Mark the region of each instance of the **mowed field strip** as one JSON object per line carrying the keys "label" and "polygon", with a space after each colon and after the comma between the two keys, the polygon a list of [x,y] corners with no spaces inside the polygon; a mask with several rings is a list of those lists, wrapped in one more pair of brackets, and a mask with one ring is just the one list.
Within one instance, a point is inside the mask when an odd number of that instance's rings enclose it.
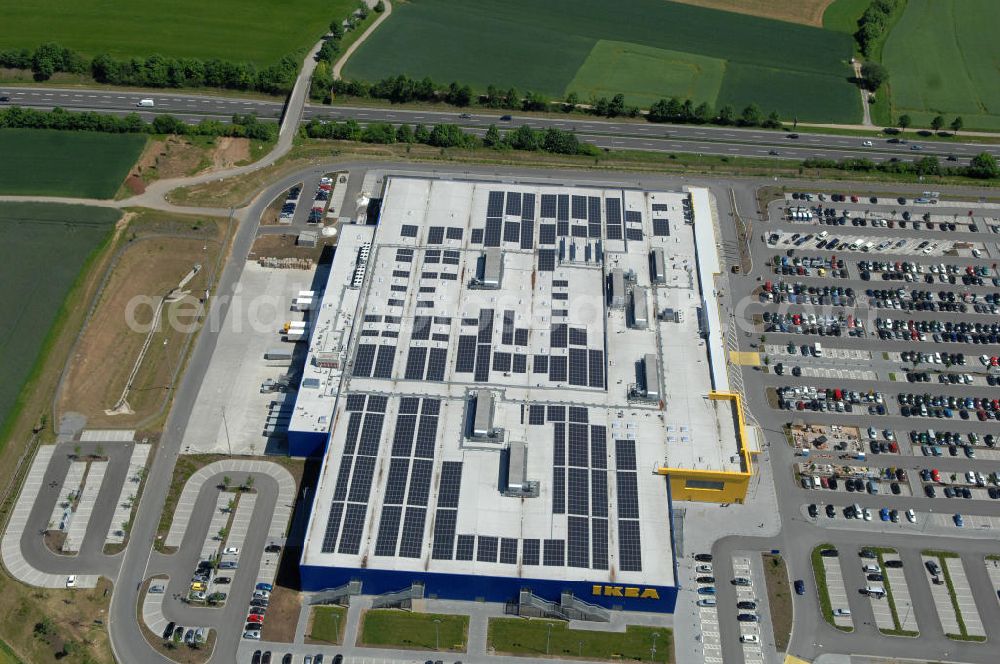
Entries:
{"label": "mowed field strip", "polygon": [[145,146],[147,137],[142,134],[128,134],[28,129],[0,129],[0,195],[31,195],[91,198],[112,198]]}
{"label": "mowed field strip", "polygon": [[[626,0],[612,5],[602,0],[551,0],[542,4],[528,0],[467,0],[458,11],[449,0],[412,0],[398,6],[385,24],[363,43],[344,68],[345,77],[372,81],[402,73],[419,78],[427,75],[439,82],[461,81],[483,91],[490,84],[542,93],[558,99],[575,90],[586,101],[590,93],[610,94],[618,85],[630,103],[646,104],[651,99],[692,94],[694,103],[708,102],[717,108],[730,103],[739,110],[752,101],[787,118],[848,122],[859,121],[861,112],[856,88],[849,82],[852,37],[840,32],[662,0]],[[718,74],[722,62],[721,84],[715,84]]]}
{"label": "mowed field strip", "polygon": [[904,113],[910,114],[915,126],[927,126],[932,118],[939,113],[963,116],[965,128],[1000,129],[1000,44],[996,35],[1000,20],[1000,3],[995,0],[909,0],[905,12],[890,34],[883,51],[883,62],[890,72],[892,115],[893,119]]}
{"label": "mowed field strip", "polygon": [[3,240],[0,244],[0,280],[3,284],[2,309],[0,313],[0,388],[0,431],[4,427],[21,390],[46,342],[47,338],[63,307],[86,306],[82,303],[63,303],[90,257],[109,236],[121,213],[117,210],[82,206],[1,202],[0,207],[0,227],[3,231]]}
{"label": "mowed field strip", "polygon": [[357,0],[298,0],[294,2],[276,2],[272,0],[172,0],[168,2],[139,3],[122,0],[35,0],[31,2],[0,2],[0,49],[27,47],[32,49],[42,43],[53,41],[91,56],[106,52],[118,57],[161,55],[179,57],[216,58],[270,65],[285,55],[307,50],[325,33],[332,19],[346,16],[357,4]]}

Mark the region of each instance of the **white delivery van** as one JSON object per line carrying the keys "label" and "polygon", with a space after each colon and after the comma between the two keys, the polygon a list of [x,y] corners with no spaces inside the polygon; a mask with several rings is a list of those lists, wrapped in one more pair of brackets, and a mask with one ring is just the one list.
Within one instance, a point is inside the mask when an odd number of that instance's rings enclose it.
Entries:
{"label": "white delivery van", "polygon": [[813,352],[814,357],[823,357],[823,351],[821,343],[814,343]]}
{"label": "white delivery van", "polygon": [[150,98],[140,99],[135,106],[140,107],[154,107],[155,105],[154,100]]}

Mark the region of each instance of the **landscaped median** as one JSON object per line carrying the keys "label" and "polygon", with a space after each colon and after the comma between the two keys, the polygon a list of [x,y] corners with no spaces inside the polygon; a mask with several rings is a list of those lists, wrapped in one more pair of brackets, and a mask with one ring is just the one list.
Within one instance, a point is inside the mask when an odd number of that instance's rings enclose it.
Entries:
{"label": "landscaped median", "polygon": [[781,555],[777,554],[763,554],[763,565],[772,625],[776,648],[780,653],[786,650],[791,634],[793,618],[793,608],[791,590],[789,586],[787,567]]}
{"label": "landscaped median", "polygon": [[373,609],[365,612],[363,616],[359,645],[369,647],[388,647],[455,652],[466,652],[469,616],[459,615],[421,613],[390,609]]}
{"label": "landscaped median", "polygon": [[538,619],[511,618],[494,618],[489,621],[488,636],[488,650],[499,655],[567,657],[584,657],[590,660],[637,660],[674,664],[674,644],[672,630],[666,627],[653,627],[629,625],[624,632],[581,630],[571,630],[565,621]]}
{"label": "landscaped median", "polygon": [[854,631],[853,626],[846,626],[838,625],[835,621],[828,589],[827,584],[825,563],[821,551],[828,549],[834,549],[833,545],[827,543],[819,545],[813,549],[811,557],[817,588],[818,598],[823,616],[828,623],[841,631],[850,632]]}

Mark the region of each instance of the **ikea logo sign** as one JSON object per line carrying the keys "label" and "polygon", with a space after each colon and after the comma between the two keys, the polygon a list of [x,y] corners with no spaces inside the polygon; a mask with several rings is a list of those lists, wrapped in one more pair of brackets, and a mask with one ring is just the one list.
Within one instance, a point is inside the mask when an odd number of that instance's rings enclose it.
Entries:
{"label": "ikea logo sign", "polygon": [[623,586],[601,585],[596,584],[592,586],[592,595],[600,596],[634,598],[659,600],[660,596],[655,588],[647,588]]}

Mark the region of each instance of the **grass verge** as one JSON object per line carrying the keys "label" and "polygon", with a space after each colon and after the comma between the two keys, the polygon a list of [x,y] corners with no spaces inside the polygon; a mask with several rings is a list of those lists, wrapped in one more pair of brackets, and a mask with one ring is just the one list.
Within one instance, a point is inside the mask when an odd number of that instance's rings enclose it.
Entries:
{"label": "grass verge", "polygon": [[335,644],[339,645],[343,643],[343,637],[346,624],[347,608],[339,606],[316,606],[312,612],[310,630],[307,637],[310,642]]}
{"label": "grass verge", "polygon": [[793,608],[792,595],[789,586],[787,567],[781,555],[775,554],[763,554],[763,564],[772,624],[776,648],[778,652],[784,652],[787,648],[790,638],[793,621]]}
{"label": "grass verge", "polygon": [[410,649],[431,650],[453,652],[466,652],[469,616],[441,614],[419,613],[390,609],[374,609],[366,612],[362,618],[361,634],[358,645],[368,647],[396,647]]}
{"label": "grass verge", "polygon": [[817,546],[812,550],[811,559],[817,587],[818,598],[823,616],[826,621],[840,631],[849,632],[854,632],[853,627],[840,626],[835,623],[826,579],[826,573],[822,555],[819,553],[825,549],[834,548],[831,544],[825,543]]}
{"label": "grass verge", "polygon": [[215,461],[227,458],[225,455],[211,454],[201,455],[179,455],[175,464],[173,478],[162,510],[155,540],[155,547],[157,551],[163,552],[167,550],[163,543],[168,532],[181,494],[188,480],[199,469]]}
{"label": "grass verge", "polygon": [[939,560],[942,572],[959,628],[960,634],[946,634],[947,637],[956,640],[979,641],[985,641],[985,637],[969,635],[958,601],[948,566],[945,561],[946,558],[958,558],[958,555],[952,552],[938,551],[923,551],[922,554],[936,556]]}
{"label": "grass verge", "polygon": [[[591,660],[634,660],[662,662],[671,664],[675,661],[673,631],[668,627],[627,626],[625,632],[612,632],[569,629],[567,622],[552,620],[516,618],[494,618],[489,620],[487,646],[498,654],[540,657],[567,658],[585,657]],[[650,660],[651,650],[655,641],[656,655]]]}

